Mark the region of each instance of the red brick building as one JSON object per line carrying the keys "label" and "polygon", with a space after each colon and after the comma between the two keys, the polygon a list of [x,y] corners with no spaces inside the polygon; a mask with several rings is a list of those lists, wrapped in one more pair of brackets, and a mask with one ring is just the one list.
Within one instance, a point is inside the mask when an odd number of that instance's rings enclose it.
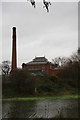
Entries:
{"label": "red brick building", "polygon": [[33,60],[25,64],[24,62],[22,65],[22,69],[30,71],[33,75],[41,75],[42,76],[47,74],[48,75],[52,75],[56,76],[58,72],[58,69],[56,69],[56,65],[55,65],[52,63],[48,61],[49,60],[44,57],[35,57]]}

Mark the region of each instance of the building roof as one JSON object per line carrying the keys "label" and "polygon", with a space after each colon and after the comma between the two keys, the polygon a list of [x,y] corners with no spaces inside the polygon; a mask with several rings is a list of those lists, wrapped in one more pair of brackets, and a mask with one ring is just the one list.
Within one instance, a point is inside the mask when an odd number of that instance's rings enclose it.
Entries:
{"label": "building roof", "polygon": [[27,65],[32,64],[42,64],[51,63],[44,57],[35,57],[32,61],[28,62]]}
{"label": "building roof", "polygon": [[47,62],[48,60],[44,57],[35,57],[33,60],[33,62]]}

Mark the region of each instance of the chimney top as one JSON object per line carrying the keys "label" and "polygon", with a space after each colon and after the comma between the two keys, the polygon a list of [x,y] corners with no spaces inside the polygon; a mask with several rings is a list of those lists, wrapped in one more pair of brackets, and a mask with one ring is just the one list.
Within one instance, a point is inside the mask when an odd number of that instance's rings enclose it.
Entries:
{"label": "chimney top", "polygon": [[17,27],[13,27],[13,30],[17,29],[15,28]]}

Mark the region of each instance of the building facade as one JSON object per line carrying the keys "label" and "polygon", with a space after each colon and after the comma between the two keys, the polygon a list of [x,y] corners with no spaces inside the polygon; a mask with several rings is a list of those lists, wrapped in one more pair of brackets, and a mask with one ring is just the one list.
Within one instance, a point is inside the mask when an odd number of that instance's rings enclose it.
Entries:
{"label": "building facade", "polygon": [[57,76],[58,72],[57,68],[56,70],[56,65],[55,65],[52,63],[48,61],[49,60],[44,57],[35,57],[33,60],[25,64],[24,62],[22,65],[22,69],[27,70],[33,74],[34,75],[38,75],[42,76],[47,75]]}

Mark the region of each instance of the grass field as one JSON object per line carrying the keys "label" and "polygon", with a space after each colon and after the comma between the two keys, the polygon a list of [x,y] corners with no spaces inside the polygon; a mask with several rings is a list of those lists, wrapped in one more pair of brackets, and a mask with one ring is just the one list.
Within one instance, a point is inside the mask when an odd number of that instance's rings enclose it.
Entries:
{"label": "grass field", "polygon": [[32,100],[30,101],[35,100],[47,100],[45,99],[49,100],[47,99],[55,100],[60,99],[64,100],[69,99],[79,99],[80,97],[80,96],[76,95],[66,95],[62,96],[46,96],[32,97],[24,97],[10,98],[4,98],[1,100],[6,101],[27,101]]}

